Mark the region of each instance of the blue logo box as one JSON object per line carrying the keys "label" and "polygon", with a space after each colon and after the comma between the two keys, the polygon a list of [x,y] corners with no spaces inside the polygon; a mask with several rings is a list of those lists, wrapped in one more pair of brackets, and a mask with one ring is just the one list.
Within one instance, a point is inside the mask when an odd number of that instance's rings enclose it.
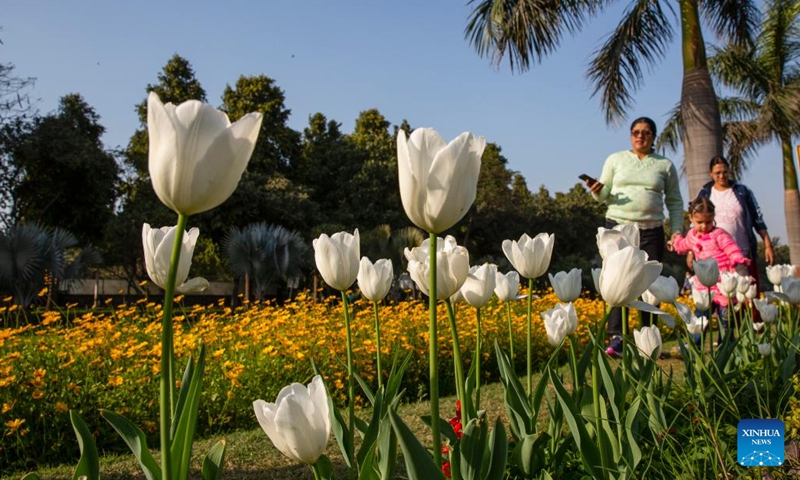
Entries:
{"label": "blue logo box", "polygon": [[749,467],[768,466],[781,466],[785,458],[784,435],[784,425],[782,421],[777,419],[742,419],[738,425],[738,461],[740,465]]}

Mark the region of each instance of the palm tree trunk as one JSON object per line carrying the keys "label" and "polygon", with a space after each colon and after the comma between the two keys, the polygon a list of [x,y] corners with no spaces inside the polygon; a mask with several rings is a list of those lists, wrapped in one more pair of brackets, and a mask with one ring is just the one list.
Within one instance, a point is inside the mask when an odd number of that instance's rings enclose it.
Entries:
{"label": "palm tree trunk", "polygon": [[[783,162],[784,200],[785,218],[787,233],[787,240],[790,251],[790,256],[792,265],[796,265],[800,264],[800,192],[798,189],[798,180],[790,138],[786,138],[781,140],[782,148]],[[800,157],[800,149],[798,149],[798,154]]]}
{"label": "palm tree trunk", "polygon": [[707,66],[706,51],[701,29],[697,0],[680,0],[681,15],[682,49],[684,73],[681,96],[681,116],[683,124],[682,139],[684,154],[684,165],[689,187],[689,199],[695,198],[702,185],[708,181],[708,165],[711,158],[722,153],[721,125],[717,99]]}

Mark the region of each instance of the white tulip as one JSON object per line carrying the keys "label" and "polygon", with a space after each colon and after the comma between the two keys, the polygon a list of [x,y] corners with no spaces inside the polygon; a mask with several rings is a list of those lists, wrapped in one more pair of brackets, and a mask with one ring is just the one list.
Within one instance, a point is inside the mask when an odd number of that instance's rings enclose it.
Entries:
{"label": "white tulip", "polygon": [[748,299],[753,300],[757,297],[758,293],[756,284],[751,284],[745,294],[745,297]]}
{"label": "white tulip", "polygon": [[784,295],[788,298],[789,303],[797,305],[800,304],[800,277],[784,277],[781,282],[781,290]]}
{"label": "white tulip", "polygon": [[519,295],[519,274],[513,270],[504,275],[498,271],[496,274],[496,284],[494,292],[500,300],[504,302],[524,299],[527,295]]}
{"label": "white tulip", "polygon": [[760,314],[761,318],[764,323],[773,323],[777,319],[779,312],[779,307],[771,303],[766,299],[759,299],[757,298],[752,301]]}
{"label": "white tulip", "polygon": [[[436,247],[437,299],[449,298],[459,290],[466,280],[469,273],[469,257],[467,249],[458,245],[452,236],[448,236],[444,239],[437,237]],[[430,242],[429,237],[418,247],[411,249],[406,248],[404,252],[405,256],[408,261],[408,272],[418,287],[425,295],[429,295]]]}
{"label": "white tulip", "polygon": [[604,250],[603,244],[607,242],[611,242],[617,245],[617,250],[620,250],[626,246],[631,246],[639,248],[640,244],[640,238],[639,229],[633,224],[619,224],[610,229],[599,227],[596,237],[596,242],[602,258],[605,259],[607,254]]}
{"label": "white tulip", "polygon": [[483,137],[475,137],[472,133],[464,132],[448,144],[436,130],[428,128],[416,128],[407,139],[404,131],[400,130],[397,136],[397,148],[400,195],[405,212],[413,223],[427,232],[440,233],[455,225],[468,211],[475,199],[482,155],[486,142]]}
{"label": "white tulip", "polygon": [[680,291],[677,281],[672,276],[659,276],[647,290],[658,298],[660,302],[669,303],[675,303]]}
{"label": "white tulip", "polygon": [[372,301],[378,301],[383,299],[389,292],[391,288],[393,277],[393,266],[391,261],[387,259],[379,259],[373,264],[366,256],[361,258],[357,279],[359,287],[363,295],[368,299]]}
{"label": "white tulip", "polygon": [[595,289],[595,291],[599,293],[600,291],[600,276],[602,272],[602,268],[592,268],[591,271],[592,278]]}
{"label": "white tulip", "polygon": [[467,303],[474,307],[479,308],[485,305],[493,296],[496,283],[497,266],[493,264],[483,264],[485,265],[471,267],[467,278],[459,291],[460,291]]}
{"label": "white tulip", "polygon": [[[177,230],[177,226],[154,229],[148,224],[143,223],[142,236],[146,271],[153,282],[162,288],[166,289],[173,247]],[[207,288],[209,284],[204,278],[197,277],[187,281],[192,260],[193,253],[199,234],[198,228],[193,228],[183,234],[175,285],[175,292],[186,293],[201,291]]]}
{"label": "white tulip", "polygon": [[626,306],[640,296],[655,280],[661,274],[662,266],[659,262],[647,260],[647,254],[643,251],[631,246],[627,246],[614,253],[610,253],[609,257],[604,260],[599,282],[601,295],[608,305],[613,307]]}
{"label": "white tulip", "polygon": [[758,333],[762,332],[764,328],[765,322],[760,322],[756,323],[752,323],[754,331]]}
{"label": "white tulip", "polygon": [[708,323],[708,318],[705,316],[696,317],[693,313],[689,321],[685,322],[687,330],[687,332],[693,335],[698,335],[702,333],[705,329]]}
{"label": "white tulip", "polygon": [[730,297],[734,296],[737,291],[738,281],[736,273],[732,272],[724,272],[720,274],[719,283],[718,281],[717,285],[718,290],[724,295]]}
{"label": "white tulip", "polygon": [[359,273],[360,261],[360,241],[358,229],[352,234],[345,232],[338,232],[330,236],[323,234],[312,242],[315,253],[315,260],[317,268],[324,281],[335,290],[345,291],[354,283]]}
{"label": "white tulip", "polygon": [[577,314],[572,303],[566,304],[557,304],[554,308],[546,310],[542,315],[548,340],[551,345],[556,346],[560,344],[565,337],[573,333],[577,327]]}
{"label": "white tulip", "polygon": [[752,278],[747,275],[740,275],[736,274],[737,285],[736,289],[738,293],[746,294],[750,287]]}
{"label": "white tulip", "polygon": [[781,286],[781,282],[783,278],[792,277],[795,275],[796,266],[783,264],[781,265],[777,265],[767,266],[766,269],[767,276],[769,280],[774,286],[778,288]]}
{"label": "white tulip", "polygon": [[544,274],[547,270],[550,263],[554,241],[554,236],[545,233],[541,233],[531,239],[527,234],[523,234],[518,241],[506,240],[502,241],[502,249],[507,258],[523,278],[534,279]]}
{"label": "white tulip", "polygon": [[644,327],[634,330],[634,341],[639,350],[640,355],[647,358],[652,358],[653,352],[657,352],[656,355],[660,354],[662,347],[662,340],[660,332],[656,324],[648,327]]}
{"label": "white tulip", "polygon": [[563,271],[556,273],[556,275],[549,274],[550,281],[556,295],[561,302],[568,303],[572,302],[580,296],[582,279],[581,278],[582,270],[573,267],[568,273]]}
{"label": "white tulip", "polygon": [[325,450],[331,430],[331,423],[327,398],[324,385],[320,376],[316,375],[308,386],[297,383],[284,387],[280,392],[274,404],[259,399],[253,402],[254,411],[260,425],[278,450],[291,459],[309,464],[315,463]]}
{"label": "white tulip", "polygon": [[713,293],[707,289],[693,288],[692,291],[692,296],[695,307],[699,310],[706,311],[710,309],[710,306],[713,299]]}
{"label": "white tulip", "polygon": [[771,353],[771,345],[768,343],[764,344],[758,344],[757,346],[760,354],[765,357],[769,356]]}
{"label": "white tulip", "polygon": [[149,171],[153,187],[157,196],[167,207],[180,214],[190,215],[203,212],[222,204],[235,190],[252,154],[260,130],[262,119],[262,113],[249,113],[236,122],[231,124],[226,114],[196,100],[190,100],[177,106],[170,103],[163,105],[156,93],[150,92],[147,105],[149,148]]}
{"label": "white tulip", "polygon": [[657,307],[659,306],[661,302],[650,290],[646,290],[646,291],[642,293],[642,300],[647,303],[653,306]]}
{"label": "white tulip", "polygon": [[717,284],[720,274],[717,260],[712,257],[700,260],[695,260],[693,263],[695,273],[699,282],[706,287],[709,288]]}

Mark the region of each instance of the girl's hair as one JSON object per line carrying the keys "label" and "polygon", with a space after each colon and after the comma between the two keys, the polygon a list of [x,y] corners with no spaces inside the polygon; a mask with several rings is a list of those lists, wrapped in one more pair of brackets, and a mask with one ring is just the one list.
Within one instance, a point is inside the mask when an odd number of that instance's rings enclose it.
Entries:
{"label": "girl's hair", "polygon": [[696,213],[703,214],[708,214],[715,215],[715,206],[708,198],[704,197],[699,197],[692,201],[689,205],[688,212],[690,216]]}
{"label": "girl's hair", "polygon": [[646,123],[652,131],[654,139],[657,135],[657,130],[656,125],[654,121],[648,117],[640,117],[631,122],[630,130],[634,130],[633,129],[637,124],[642,123]]}
{"label": "girl's hair", "polygon": [[719,165],[719,164],[723,165],[727,168],[730,169],[730,167],[729,163],[723,156],[719,155],[717,155],[710,160],[709,167],[709,171],[713,170],[714,166]]}

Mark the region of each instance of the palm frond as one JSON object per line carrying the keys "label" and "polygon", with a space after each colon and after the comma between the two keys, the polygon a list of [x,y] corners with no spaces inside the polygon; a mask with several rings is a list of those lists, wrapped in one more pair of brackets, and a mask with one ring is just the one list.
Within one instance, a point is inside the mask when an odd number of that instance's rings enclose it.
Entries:
{"label": "palm frond", "polygon": [[663,126],[661,131],[654,144],[655,151],[663,151],[676,152],[680,143],[680,138],[682,127],[682,121],[680,104],[677,104],[674,108],[670,110],[667,120]]}
{"label": "palm frond", "polygon": [[561,1],[545,0],[469,0],[468,5],[476,4],[468,18],[465,36],[481,57],[489,56],[492,64],[499,65],[507,56],[511,70],[520,72],[528,70],[532,63],[537,63],[556,49],[565,34],[571,34],[580,30],[588,17],[593,15],[603,7],[607,0],[565,0]]}
{"label": "palm frond", "polygon": [[673,29],[659,2],[648,0],[636,0],[624,14],[623,19],[600,48],[591,62],[587,75],[594,87],[593,96],[600,94],[601,105],[607,123],[614,124],[620,121],[626,114],[633,102],[633,94],[640,86],[643,80],[643,66],[650,69],[660,60],[664,58],[667,46],[673,37]]}
{"label": "palm frond", "polygon": [[754,44],[754,33],[761,21],[760,13],[753,0],[707,0],[699,3],[700,12],[704,19],[711,27],[717,37],[727,44],[749,47]]}

